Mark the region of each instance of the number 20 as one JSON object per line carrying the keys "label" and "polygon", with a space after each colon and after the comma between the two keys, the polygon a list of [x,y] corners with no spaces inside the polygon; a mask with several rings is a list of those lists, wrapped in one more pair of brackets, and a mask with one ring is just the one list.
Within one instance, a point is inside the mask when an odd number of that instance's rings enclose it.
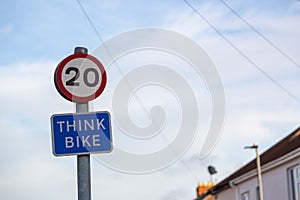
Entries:
{"label": "number 20", "polygon": [[[89,87],[94,87],[98,84],[99,80],[99,74],[97,70],[93,68],[88,68],[84,70],[83,74],[83,78],[84,84],[88,86]],[[76,73],[75,74],[72,78],[67,81],[66,80],[66,85],[69,86],[79,86],[80,84],[79,82],[75,82],[79,77],[80,76],[80,72],[78,68],[74,67],[68,67],[65,72],[66,74],[70,74],[72,71]],[[88,79],[88,75],[89,73],[93,73],[95,78],[93,82],[90,82]]]}

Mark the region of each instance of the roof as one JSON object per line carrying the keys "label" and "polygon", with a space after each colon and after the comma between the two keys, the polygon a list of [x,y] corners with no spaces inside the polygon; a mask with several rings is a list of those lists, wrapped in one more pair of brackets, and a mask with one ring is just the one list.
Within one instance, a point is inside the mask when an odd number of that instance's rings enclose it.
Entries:
{"label": "roof", "polygon": [[[300,146],[300,127],[298,127],[298,128],[286,137],[270,148],[262,154],[260,155],[261,163],[262,166],[283,156],[299,148]],[[256,169],[256,159],[255,159],[250,162],[229,176],[223,180],[215,186],[208,191],[207,194],[216,194],[230,187],[229,182],[234,179],[242,175],[255,169]]]}

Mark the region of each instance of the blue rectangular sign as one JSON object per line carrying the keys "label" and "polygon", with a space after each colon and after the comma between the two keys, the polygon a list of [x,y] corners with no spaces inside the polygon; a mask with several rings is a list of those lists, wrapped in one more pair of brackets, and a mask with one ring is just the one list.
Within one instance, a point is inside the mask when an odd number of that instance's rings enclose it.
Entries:
{"label": "blue rectangular sign", "polygon": [[112,138],[110,118],[110,114],[107,112],[96,112],[92,113],[85,113],[67,114],[63,114],[53,115],[51,118],[52,140],[53,152],[54,156],[74,155],[109,152],[112,151]]}

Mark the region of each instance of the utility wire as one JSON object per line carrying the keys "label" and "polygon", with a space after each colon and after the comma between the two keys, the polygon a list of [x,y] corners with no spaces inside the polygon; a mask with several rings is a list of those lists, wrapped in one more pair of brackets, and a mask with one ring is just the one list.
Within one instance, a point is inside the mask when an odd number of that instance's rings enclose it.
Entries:
{"label": "utility wire", "polygon": [[[80,8],[84,14],[92,28],[96,34],[99,39],[102,43],[104,47],[110,56],[112,59],[113,57],[113,56],[111,52],[107,46],[105,44],[103,39],[97,29],[93,22],[89,16],[87,12],[81,3],[80,0],[76,0],[79,5]],[[136,95],[134,95],[134,96],[145,112],[146,113],[148,113],[147,110],[143,104],[140,98]],[[115,64],[119,72],[123,77],[124,75],[124,73],[119,66],[117,62],[115,62]],[[126,81],[129,87],[133,92],[133,88],[130,83],[125,76],[125,81]],[[151,120],[151,118],[150,114],[147,114],[148,119]]]}
{"label": "utility wire", "polygon": [[[226,41],[239,53],[254,66],[258,70],[280,88],[283,90],[294,99],[299,102],[300,102],[300,101],[297,96],[294,95],[285,88],[280,84],[275,81],[270,75],[265,72],[254,62],[248,57],[240,50],[229,40],[219,31],[203,16],[186,0],[184,0],[187,5],[193,9],[195,13],[196,13],[212,28]],[[76,0],[79,6],[89,23],[99,39],[103,44],[104,41],[93,22],[89,16],[85,9],[81,3],[80,0]],[[281,50],[263,35],[259,32],[252,26],[242,18],[241,18],[244,22],[250,26],[253,30],[267,41],[272,46],[280,52],[289,60],[294,63],[298,68],[300,66],[292,59],[288,56]],[[180,161],[193,178],[197,177],[183,160],[180,160]],[[146,111],[146,109],[138,97],[136,97],[138,101],[145,111]],[[234,13],[239,17],[238,13],[234,12],[235,11],[228,6],[227,7]],[[120,73],[123,75],[123,73],[117,64],[118,63],[115,63]],[[111,52],[109,50],[106,46],[104,46],[110,55],[112,56]],[[167,138],[163,135],[162,135],[164,140],[167,142]],[[131,87],[128,81],[127,81],[129,86]],[[226,3],[221,0],[220,0],[221,2]],[[97,159],[95,161],[99,162]],[[223,4],[226,5],[228,4]]]}
{"label": "utility wire", "polygon": [[[91,19],[83,6],[80,2],[80,0],[76,0],[85,16],[90,24],[92,28],[102,43],[105,43],[101,36],[96,27]],[[189,166],[182,160],[180,160],[180,161],[192,177],[193,178],[196,180],[195,177],[197,177],[195,173],[193,173]],[[136,99],[139,103],[145,112],[148,113],[144,105],[140,99],[137,95],[134,95]],[[164,141],[168,144],[169,144],[169,142],[165,135],[163,134],[162,133],[162,137]],[[120,68],[117,63],[115,63],[121,75],[123,75],[124,74]],[[111,57],[112,57],[112,55],[108,48],[104,44],[104,48],[107,50]],[[132,87],[127,79],[125,79],[130,88],[132,89]],[[171,150],[176,154],[174,149],[171,146]],[[148,115],[148,117],[151,121],[151,118],[149,114]],[[95,158],[98,163],[99,161]]]}
{"label": "utility wire", "polygon": [[100,34],[92,21],[85,9],[81,3],[80,0],[76,0],[79,6],[87,19],[92,28],[96,34],[98,38],[99,38],[102,43],[104,42]]}
{"label": "utility wire", "polygon": [[249,62],[260,72],[276,85],[292,98],[298,102],[300,103],[300,99],[295,95],[293,94],[282,85],[279,83],[274,79],[257,64],[253,61],[236,46],[226,37],[209,21],[191,4],[186,0],[183,1],[195,12],[195,13],[211,27],[216,33],[220,36],[233,48]]}
{"label": "utility wire", "polygon": [[241,20],[246,24],[256,33],[260,36],[275,49],[279,52],[291,62],[297,67],[300,68],[300,65],[294,60],[289,56],[281,49],[265,36],[253,26],[240,15],[230,6],[224,1],[222,0],[218,0],[222,3],[233,13]]}

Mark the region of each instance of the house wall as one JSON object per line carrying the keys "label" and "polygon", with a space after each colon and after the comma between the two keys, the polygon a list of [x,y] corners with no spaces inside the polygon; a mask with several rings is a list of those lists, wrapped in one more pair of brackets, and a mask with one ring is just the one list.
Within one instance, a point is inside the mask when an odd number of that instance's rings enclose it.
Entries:
{"label": "house wall", "polygon": [[235,200],[236,199],[240,200],[243,193],[249,193],[249,200],[256,200],[256,188],[258,184],[257,177],[250,179],[240,184],[238,184],[235,186],[236,196]]}
{"label": "house wall", "polygon": [[233,188],[230,188],[221,192],[216,195],[215,196],[215,200],[234,200],[235,198],[235,192]]}
{"label": "house wall", "polygon": [[263,174],[263,182],[264,198],[265,200],[280,199],[289,199],[289,185],[288,170],[292,167],[296,165],[300,164],[300,157],[297,158],[286,163]]}
{"label": "house wall", "polygon": [[[263,173],[262,174],[263,189],[264,195],[264,200],[290,200],[289,195],[290,190],[289,189],[289,185],[288,170],[292,167],[296,165],[300,165],[300,157],[298,157],[285,163],[281,165],[271,169],[267,171],[262,168]],[[255,176],[242,182],[239,182],[239,178],[235,179],[231,187],[217,194],[216,197],[217,200],[242,200],[242,194],[249,192],[249,200],[257,200],[257,191],[256,187],[258,186],[257,180],[257,176]]]}

